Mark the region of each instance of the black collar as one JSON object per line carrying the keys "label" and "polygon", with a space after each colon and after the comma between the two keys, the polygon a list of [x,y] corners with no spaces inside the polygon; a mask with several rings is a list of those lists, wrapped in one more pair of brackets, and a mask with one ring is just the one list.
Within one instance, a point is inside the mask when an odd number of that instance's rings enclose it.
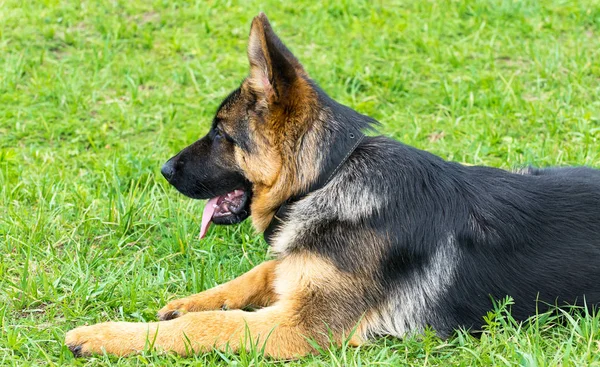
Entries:
{"label": "black collar", "polygon": [[347,133],[339,135],[331,144],[332,147],[324,161],[324,169],[315,182],[306,190],[286,200],[277,210],[273,218],[263,233],[266,242],[271,245],[275,233],[281,226],[287,218],[291,204],[295,203],[310,193],[324,187],[335,175],[341,166],[343,165],[365,137],[363,133],[357,129],[351,128]]}

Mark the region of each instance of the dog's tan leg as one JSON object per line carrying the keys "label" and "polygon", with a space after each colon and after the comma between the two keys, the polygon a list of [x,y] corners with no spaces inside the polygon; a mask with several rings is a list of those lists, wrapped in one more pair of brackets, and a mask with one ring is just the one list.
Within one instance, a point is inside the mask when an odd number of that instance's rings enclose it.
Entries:
{"label": "dog's tan leg", "polygon": [[66,344],[77,357],[105,352],[121,356],[138,352],[153,346],[158,350],[173,351],[181,355],[209,351],[213,348],[236,352],[243,348],[249,349],[253,343],[259,351],[264,346],[264,354],[277,358],[291,358],[309,354],[312,349],[304,336],[310,337],[310,331],[300,326],[292,308],[279,304],[254,312],[248,312],[240,310],[224,311],[211,311],[188,313],[174,320],[148,323],[110,322],[76,328],[67,333]]}
{"label": "dog's tan leg", "polygon": [[180,316],[188,312],[194,312],[211,310],[230,309],[240,309],[249,306],[265,307],[276,301],[277,297],[274,291],[273,281],[277,260],[271,260],[261,264],[241,276],[221,285],[203,292],[187,297],[174,300],[170,302],[157,313],[160,320],[169,320]]}
{"label": "dog's tan leg", "polygon": [[[174,351],[182,355],[214,349],[225,350],[229,347],[233,352],[250,348],[250,343],[256,343],[261,354],[264,344],[264,354],[278,358],[292,358],[311,353],[313,349],[307,339],[315,341],[324,348],[331,342],[340,343],[352,330],[366,310],[366,305],[360,302],[366,282],[361,278],[340,270],[329,261],[309,253],[297,253],[280,260],[277,264],[266,264],[241,277],[263,278],[247,284],[270,284],[269,291],[279,294],[278,302],[254,312],[238,310],[191,312],[173,320],[149,323],[110,322],[77,328],[67,333],[66,343],[76,356],[104,352],[119,355],[131,354],[152,346],[160,350]],[[240,289],[245,295],[244,300],[256,300],[255,296],[266,292],[250,292]],[[362,337],[354,334],[349,343],[356,345],[362,343]],[[240,287],[248,283],[240,282]]]}

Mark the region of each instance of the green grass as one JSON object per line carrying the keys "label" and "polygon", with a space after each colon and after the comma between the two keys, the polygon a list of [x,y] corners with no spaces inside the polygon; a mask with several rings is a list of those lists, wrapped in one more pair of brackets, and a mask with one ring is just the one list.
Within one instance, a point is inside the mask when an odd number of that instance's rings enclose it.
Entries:
{"label": "green grass", "polygon": [[[381,133],[455,161],[509,168],[527,165],[600,165],[600,2],[563,0],[381,1],[195,1],[6,1],[0,4],[0,365],[259,365],[271,363],[254,353],[235,355],[214,352],[189,359],[149,352],[139,356],[119,359],[106,356],[76,361],[63,345],[65,331],[79,325],[110,320],[154,321],[156,311],[172,298],[198,292],[239,275],[269,257],[266,244],[248,223],[232,227],[212,227],[207,240],[197,240],[203,203],[187,199],[168,186],[159,174],[160,165],[176,152],[205,133],[221,99],[244,78],[248,69],[245,50],[250,21],[261,10],[267,13],[276,31],[297,55],[315,80],[336,99],[383,122]],[[600,365],[600,316],[541,316],[525,324],[514,323],[500,306],[496,316],[489,314],[487,330],[479,340],[463,332],[443,341],[430,332],[403,340],[385,338],[360,348],[332,348],[321,355],[285,364],[290,365],[575,366]]]}

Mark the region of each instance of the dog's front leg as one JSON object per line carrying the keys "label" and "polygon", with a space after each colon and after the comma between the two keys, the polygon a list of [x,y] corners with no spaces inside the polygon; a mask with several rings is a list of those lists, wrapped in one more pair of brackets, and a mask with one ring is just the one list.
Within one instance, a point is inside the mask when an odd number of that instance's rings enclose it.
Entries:
{"label": "dog's front leg", "polygon": [[265,307],[276,301],[277,297],[274,291],[273,281],[277,262],[275,259],[261,264],[241,276],[221,285],[203,292],[187,297],[174,300],[170,302],[157,313],[160,320],[168,320],[176,318],[188,312],[194,312],[211,310],[230,309],[240,309],[249,306]]}
{"label": "dog's front leg", "polygon": [[76,357],[105,352],[121,356],[131,354],[153,347],[158,350],[173,351],[181,355],[209,351],[215,348],[223,351],[227,349],[236,352],[243,348],[250,349],[254,343],[259,351],[264,346],[265,355],[277,358],[291,358],[309,354],[312,350],[305,337],[311,337],[311,332],[299,325],[292,309],[278,304],[255,312],[248,312],[240,310],[224,311],[207,311],[186,314],[174,320],[148,323],[110,322],[76,328],[66,334],[66,344]]}

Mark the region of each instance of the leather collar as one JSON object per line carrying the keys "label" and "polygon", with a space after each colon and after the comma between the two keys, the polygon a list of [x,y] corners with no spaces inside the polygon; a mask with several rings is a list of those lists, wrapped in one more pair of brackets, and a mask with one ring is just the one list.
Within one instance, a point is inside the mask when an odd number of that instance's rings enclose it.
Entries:
{"label": "leather collar", "polygon": [[286,221],[292,204],[302,199],[310,193],[320,189],[329,183],[339,169],[347,160],[366,136],[360,130],[356,129],[351,129],[344,134],[340,134],[331,144],[332,148],[325,159],[323,172],[319,176],[315,182],[310,185],[308,189],[294,196],[287,199],[277,210],[273,218],[263,233],[266,242],[272,246],[272,241],[276,232]]}

